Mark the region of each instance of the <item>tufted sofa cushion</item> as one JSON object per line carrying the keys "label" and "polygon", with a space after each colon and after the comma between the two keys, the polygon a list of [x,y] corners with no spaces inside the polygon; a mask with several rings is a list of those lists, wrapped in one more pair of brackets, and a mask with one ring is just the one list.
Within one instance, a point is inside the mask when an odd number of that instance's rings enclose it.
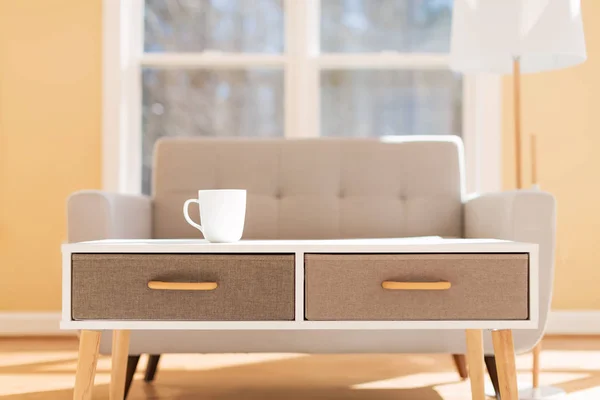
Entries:
{"label": "tufted sofa cushion", "polygon": [[[185,222],[182,213],[182,205],[186,199],[196,197],[198,189],[248,189],[247,210],[243,239],[310,239],[413,236],[434,235],[458,237],[462,235],[462,202],[463,190],[462,145],[459,139],[451,136],[431,137],[397,137],[386,139],[245,139],[172,138],[159,140],[155,150],[153,192],[153,238],[199,238],[201,234]],[[190,215],[198,222],[198,209],[190,206]]]}

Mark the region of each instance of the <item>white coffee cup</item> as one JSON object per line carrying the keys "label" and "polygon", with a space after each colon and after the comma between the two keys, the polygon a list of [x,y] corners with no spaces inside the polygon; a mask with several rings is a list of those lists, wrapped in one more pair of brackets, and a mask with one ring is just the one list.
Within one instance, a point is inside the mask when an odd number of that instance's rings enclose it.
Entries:
{"label": "white coffee cup", "polygon": [[[183,208],[183,213],[186,220],[189,224],[198,229],[203,233],[205,239],[211,242],[237,242],[242,236],[245,221],[246,201],[246,190],[229,189],[225,190],[198,190],[198,199],[190,199],[185,202]],[[199,206],[201,225],[194,222],[190,217],[188,213],[188,208],[191,203],[197,203]]]}

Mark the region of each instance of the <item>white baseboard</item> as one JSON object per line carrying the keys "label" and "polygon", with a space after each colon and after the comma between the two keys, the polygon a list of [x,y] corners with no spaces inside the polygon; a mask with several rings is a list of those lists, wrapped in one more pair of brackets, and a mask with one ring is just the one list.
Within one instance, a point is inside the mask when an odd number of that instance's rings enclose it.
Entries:
{"label": "white baseboard", "polygon": [[0,312],[0,336],[31,336],[60,335],[65,336],[74,335],[75,331],[63,331],[59,329],[59,324],[61,317],[61,312]]}
{"label": "white baseboard", "polygon": [[589,335],[595,335],[600,334],[600,310],[558,310],[554,311],[551,311],[549,315],[546,333],[549,334],[558,334]]}
{"label": "white baseboard", "polygon": [[[20,335],[24,336],[57,335],[74,335],[74,331],[63,331],[59,329],[59,324],[61,317],[60,312],[0,312],[0,336],[15,336]],[[551,311],[548,321],[547,330],[546,334],[562,334],[587,335],[600,334],[600,310],[562,310],[560,311]]]}

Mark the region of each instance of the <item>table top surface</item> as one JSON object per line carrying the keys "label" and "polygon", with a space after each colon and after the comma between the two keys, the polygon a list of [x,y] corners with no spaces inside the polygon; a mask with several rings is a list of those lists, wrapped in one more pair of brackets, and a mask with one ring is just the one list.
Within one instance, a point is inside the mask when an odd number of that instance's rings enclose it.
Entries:
{"label": "table top surface", "polygon": [[537,244],[525,243],[493,239],[446,239],[439,237],[414,237],[411,238],[351,239],[335,240],[244,240],[233,243],[211,243],[205,240],[197,239],[153,239],[119,240],[113,239],[65,244],[62,247],[63,253],[189,253],[262,252],[349,252],[353,253],[364,252],[396,252],[400,253],[413,252],[449,252],[453,253],[472,252],[492,253],[497,252],[521,252],[525,253],[537,250]]}

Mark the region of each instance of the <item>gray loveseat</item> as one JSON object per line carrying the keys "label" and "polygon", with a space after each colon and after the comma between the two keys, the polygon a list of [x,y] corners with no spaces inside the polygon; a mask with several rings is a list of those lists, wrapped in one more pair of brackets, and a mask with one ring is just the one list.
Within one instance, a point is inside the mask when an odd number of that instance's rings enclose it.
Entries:
{"label": "gray loveseat", "polygon": [[[514,332],[516,352],[529,351],[542,338],[550,305],[554,267],[555,201],[550,194],[538,191],[515,191],[468,197],[465,192],[462,142],[456,137],[433,137],[396,137],[388,139],[318,139],[296,140],[274,139],[167,139],[159,141],[155,147],[153,190],[152,197],[123,195],[98,191],[83,191],[73,194],[68,200],[68,240],[72,242],[113,238],[200,238],[200,233],[185,222],[181,211],[184,200],[195,197],[197,189],[241,188],[249,190],[244,239],[307,239],[426,236],[494,238],[540,243],[540,326],[538,330]],[[135,368],[139,354],[256,352],[346,353],[422,353],[429,352],[459,354],[465,353],[464,331],[371,331],[198,331],[132,332],[130,348],[130,370]],[[110,335],[103,335],[100,349],[103,354],[110,353]],[[158,358],[153,356],[147,380],[152,380]],[[485,351],[492,355],[491,339],[486,336]]]}

